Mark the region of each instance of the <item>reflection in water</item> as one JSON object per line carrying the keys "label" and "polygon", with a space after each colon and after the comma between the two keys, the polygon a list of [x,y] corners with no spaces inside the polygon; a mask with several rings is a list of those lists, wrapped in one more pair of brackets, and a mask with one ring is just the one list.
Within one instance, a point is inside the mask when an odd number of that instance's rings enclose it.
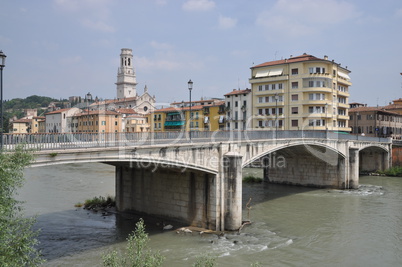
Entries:
{"label": "reflection in water", "polygon": [[[361,183],[366,184],[358,190],[330,190],[268,184],[245,184],[243,190],[243,201],[244,205],[252,196],[250,217],[252,224],[243,228],[241,234],[229,233],[221,237],[211,234],[178,234],[174,231],[162,231],[160,222],[156,218],[146,219],[146,229],[150,235],[152,248],[161,251],[166,258],[165,266],[190,266],[196,257],[204,253],[208,253],[218,257],[218,266],[246,266],[258,261],[264,266],[381,266],[401,266],[402,260],[399,250],[402,245],[402,219],[401,212],[402,194],[402,179],[385,177],[361,177]],[[124,248],[127,235],[134,229],[138,216],[128,214],[104,216],[78,208],[74,208],[74,204],[96,196],[114,195],[114,167],[101,164],[73,164],[48,167],[26,169],[27,182],[20,194],[20,199],[26,200],[26,215],[39,215],[36,227],[41,229],[40,239],[42,252],[48,261],[44,266],[101,266],[101,254],[112,249]],[[259,169],[246,170],[255,175],[262,175]],[[245,210],[244,217],[248,216]]]}

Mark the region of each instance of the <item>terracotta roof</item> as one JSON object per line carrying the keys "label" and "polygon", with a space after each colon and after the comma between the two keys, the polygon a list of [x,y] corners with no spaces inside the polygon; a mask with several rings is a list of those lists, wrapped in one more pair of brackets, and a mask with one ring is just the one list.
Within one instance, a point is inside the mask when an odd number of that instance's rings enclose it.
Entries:
{"label": "terracotta roof", "polygon": [[402,104],[390,104],[386,106],[384,106],[384,109],[388,110],[391,109],[402,109]]}
{"label": "terracotta roof", "polygon": [[23,119],[19,119],[12,122],[13,123],[29,123],[33,121],[30,119],[25,119],[21,118]]}
{"label": "terracotta roof", "polygon": [[120,115],[118,112],[107,110],[92,110],[88,112],[88,110],[84,110],[80,113],[75,115],[76,116],[85,116],[89,114],[90,115]]}
{"label": "terracotta roof", "polygon": [[45,119],[45,116],[34,116],[33,119]]}
{"label": "terracotta roof", "polygon": [[[251,67],[251,69],[256,68],[268,66],[271,66],[284,64],[301,62],[308,61],[323,61],[330,62],[329,60],[325,59],[318,58],[312,55],[311,55],[304,53],[304,54],[299,56],[293,57],[287,58],[289,59],[284,59],[267,62]],[[343,69],[347,70],[348,69],[343,68]]]}
{"label": "terracotta roof", "polygon": [[234,90],[231,92],[224,95],[225,96],[240,94],[247,94],[251,92],[251,89],[246,89],[244,90]]}
{"label": "terracotta roof", "polygon": [[[223,101],[220,99],[205,99],[207,100],[202,100],[190,101],[193,103],[199,103],[212,102]],[[191,102],[187,101],[182,101],[180,102],[174,102],[170,104],[173,105],[178,105],[183,103],[187,104]]]}
{"label": "terracotta roof", "polygon": [[133,110],[134,109],[128,108],[119,108],[121,109],[117,109],[115,110],[119,113],[126,114],[136,114],[138,113]]}
{"label": "terracotta roof", "polygon": [[389,111],[385,109],[383,108],[385,107],[355,107],[357,108],[352,108],[348,110],[349,114],[351,113],[360,112],[364,112],[375,111],[384,113],[392,115],[402,115],[394,112]]}
{"label": "terracotta roof", "polygon": [[102,105],[116,103],[122,103],[129,102],[133,101],[137,99],[137,97],[128,97],[130,98],[113,99],[105,100],[92,103],[90,106],[98,105]]}
{"label": "terracotta roof", "polygon": [[56,114],[64,112],[69,110],[73,108],[64,108],[66,109],[61,109],[53,111],[46,113],[45,114],[45,115]]}
{"label": "terracotta roof", "polygon": [[[153,111],[156,112],[163,112],[180,111],[185,111],[190,110],[190,107],[169,107],[167,108],[160,109]],[[222,101],[216,101],[215,103],[204,105],[196,105],[191,107],[191,110],[201,110],[205,107],[210,107],[223,105],[226,102]]]}

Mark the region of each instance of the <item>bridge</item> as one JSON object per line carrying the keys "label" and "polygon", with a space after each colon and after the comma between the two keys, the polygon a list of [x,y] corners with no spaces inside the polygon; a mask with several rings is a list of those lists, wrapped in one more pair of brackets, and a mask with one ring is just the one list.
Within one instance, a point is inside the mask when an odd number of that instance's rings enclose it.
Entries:
{"label": "bridge", "polygon": [[247,167],[258,167],[264,169],[264,182],[342,189],[350,189],[357,188],[359,184],[359,171],[383,170],[391,166],[392,141],[388,138],[377,138],[317,131],[250,131],[232,132],[218,131],[216,132],[192,132],[191,141],[187,132],[143,133],[78,134],[46,134],[6,135],[3,140],[5,149],[10,149],[18,144],[24,143],[26,148],[35,149],[36,159],[32,166],[37,167],[60,164],[100,162],[115,166],[116,188],[116,206],[119,211],[134,211],[182,221],[200,227],[217,230],[236,230],[242,225],[242,168]]}

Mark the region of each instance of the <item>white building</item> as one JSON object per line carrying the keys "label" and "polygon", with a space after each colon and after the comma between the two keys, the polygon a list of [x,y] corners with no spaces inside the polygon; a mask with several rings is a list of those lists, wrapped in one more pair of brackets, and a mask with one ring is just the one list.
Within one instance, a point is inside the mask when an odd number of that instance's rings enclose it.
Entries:
{"label": "white building", "polygon": [[246,130],[251,128],[252,109],[251,105],[252,97],[251,93],[251,89],[247,89],[243,90],[233,90],[232,92],[225,94],[225,105],[226,109],[227,121],[226,126],[227,130]]}
{"label": "white building", "polygon": [[60,109],[55,111],[49,112],[45,114],[46,129],[46,133],[62,133],[71,132],[71,122],[72,116],[79,113],[81,109],[73,107],[75,108]]}

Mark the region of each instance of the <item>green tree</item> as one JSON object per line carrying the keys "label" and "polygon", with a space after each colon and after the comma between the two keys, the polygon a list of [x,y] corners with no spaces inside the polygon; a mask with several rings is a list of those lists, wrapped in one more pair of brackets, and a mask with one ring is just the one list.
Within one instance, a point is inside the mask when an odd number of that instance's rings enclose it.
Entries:
{"label": "green tree", "polygon": [[23,209],[20,202],[14,198],[18,190],[24,183],[23,172],[24,168],[30,164],[33,159],[33,154],[29,152],[24,151],[22,147],[18,147],[15,151],[10,153],[0,152],[0,260],[1,266],[7,267],[10,266],[38,266],[43,261],[35,247],[39,241],[36,240],[37,232],[32,230],[32,226],[35,222],[35,218],[24,218],[22,213]]}
{"label": "green tree", "polygon": [[145,231],[145,227],[143,219],[140,219],[136,224],[136,228],[134,232],[127,238],[128,243],[126,248],[127,250],[124,255],[119,255],[119,253],[115,250],[102,256],[103,265],[109,267],[124,267],[128,266],[133,267],[148,267],[161,266],[164,259],[159,252],[152,252],[148,247],[149,238],[147,233]]}

